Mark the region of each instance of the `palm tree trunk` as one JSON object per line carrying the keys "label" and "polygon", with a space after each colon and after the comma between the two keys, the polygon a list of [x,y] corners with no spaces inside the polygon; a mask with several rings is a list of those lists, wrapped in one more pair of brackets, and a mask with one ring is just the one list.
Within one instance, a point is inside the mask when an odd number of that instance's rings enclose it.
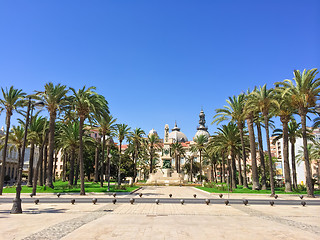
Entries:
{"label": "palm tree trunk", "polygon": [[63,173],[62,180],[64,183],[66,180],[67,163],[67,159],[68,155],[66,151],[65,150],[63,161],[63,170],[62,175]]}
{"label": "palm tree trunk", "polygon": [[293,184],[293,188],[296,189],[297,189],[297,176],[296,169],[295,154],[295,144],[292,140],[291,143],[291,154],[292,164],[292,168]]}
{"label": "palm tree trunk", "polygon": [[79,165],[80,165],[79,161],[79,157],[78,156],[76,160],[77,160],[75,175],[74,185],[77,185],[77,183],[79,176]]}
{"label": "palm tree trunk", "polygon": [[266,137],[268,152],[269,164],[270,180],[271,192],[271,196],[274,196],[275,194],[274,178],[273,173],[273,165],[271,151],[270,141],[269,128],[269,123],[268,114],[266,113],[264,113],[264,120],[266,133]]}
{"label": "palm tree trunk", "polygon": [[103,179],[103,174],[104,168],[103,168],[105,157],[105,134],[103,134],[102,149],[102,155],[101,164],[100,179],[100,187],[103,187],[104,177]]}
{"label": "palm tree trunk", "polygon": [[231,184],[233,189],[236,189],[237,188],[236,181],[236,167],[235,156],[233,151],[231,151]]}
{"label": "palm tree trunk", "polygon": [[242,176],[241,161],[241,155],[239,152],[238,156],[238,160],[239,172],[238,177],[239,185],[243,185],[242,178],[243,180]]}
{"label": "palm tree trunk", "polygon": [[43,152],[45,145],[47,141],[48,136],[48,132],[46,132],[45,137],[42,143],[39,148],[39,156],[37,164],[34,172],[33,187],[32,194],[35,195],[36,195],[37,182],[38,180],[39,170],[41,174],[41,171],[40,171],[42,164],[43,166]]}
{"label": "palm tree trunk", "polygon": [[106,171],[107,177],[108,187],[108,191],[110,191],[110,160],[109,156],[110,152],[110,148],[108,144],[107,149],[107,158]]}
{"label": "palm tree trunk", "polygon": [[32,187],[33,186],[32,182],[33,176],[33,168],[34,156],[35,144],[33,143],[31,143],[30,150],[29,164],[28,169],[28,180],[27,185],[28,187]]}
{"label": "palm tree trunk", "polygon": [[193,182],[193,157],[191,157],[190,162],[190,172],[191,182]]}
{"label": "palm tree trunk", "polygon": [[58,156],[57,158],[58,153],[56,152],[54,155],[54,168],[53,175],[53,179],[52,179],[54,183],[56,180],[56,174],[57,162]]}
{"label": "palm tree trunk", "polygon": [[[43,186],[43,164],[44,166],[43,160],[41,166],[40,164],[39,173],[39,185],[42,186]],[[43,148],[42,153],[44,150]]]}
{"label": "palm tree trunk", "polygon": [[211,164],[211,171],[210,169],[211,173],[210,176],[211,174],[211,182],[214,182],[214,164]]}
{"label": "palm tree trunk", "polygon": [[256,122],[256,123],[258,139],[259,147],[259,152],[261,168],[261,178],[262,176],[261,180],[262,190],[266,190],[267,189],[266,182],[266,174],[265,163],[263,147],[262,138],[261,125],[258,119]]}
{"label": "palm tree trunk", "polygon": [[47,142],[44,148],[44,156],[43,171],[43,183],[46,183],[47,175],[48,158],[48,151]]}
{"label": "palm tree trunk", "polygon": [[79,134],[79,156],[80,172],[80,176],[81,186],[80,195],[85,195],[84,177],[84,167],[83,150],[83,138],[82,140],[83,134],[83,130],[84,120],[85,120],[84,116],[80,116],[80,120],[79,129],[80,129]]}
{"label": "palm tree trunk", "polygon": [[120,146],[119,153],[119,160],[118,175],[118,186],[122,185],[121,184],[121,155],[122,141],[120,141],[119,148]]}
{"label": "palm tree trunk", "polygon": [[52,112],[54,113],[50,113],[49,128],[50,133],[49,134],[49,144],[48,142],[49,148],[49,155],[47,173],[46,186],[51,187],[49,188],[54,188],[53,183],[53,174],[54,152],[54,142],[55,126],[56,112]]}
{"label": "palm tree trunk", "polygon": [[215,179],[215,183],[219,182],[218,181],[217,172],[217,163],[214,163],[214,171]]}
{"label": "palm tree trunk", "polygon": [[137,174],[137,164],[138,154],[138,150],[136,149],[134,153],[134,160],[133,158],[134,166],[134,174],[133,179],[134,177],[133,182],[134,183],[136,182]]}
{"label": "palm tree trunk", "polygon": [[307,138],[306,119],[306,113],[300,113],[301,119],[302,132],[303,140],[304,154],[304,158],[306,177],[306,181],[307,193],[308,197],[314,197],[314,191],[312,181],[311,169],[310,166],[308,149],[307,144]]}
{"label": "palm tree trunk", "polygon": [[289,157],[289,149],[288,142],[289,144],[288,131],[288,118],[280,117],[283,127],[283,154],[284,166],[285,184],[285,192],[292,192],[291,178],[290,174]]}
{"label": "palm tree trunk", "polygon": [[56,113],[54,112],[55,113],[50,113],[49,128],[50,133],[49,134],[49,144],[48,142],[49,147],[49,151],[48,156],[49,154],[48,163],[48,164],[46,176],[47,177],[46,182],[46,186],[51,187],[49,188],[54,188],[53,183],[53,171],[54,155],[53,157],[54,151],[54,139],[55,125]]}
{"label": "palm tree trunk", "polygon": [[242,150],[243,166],[244,166],[243,177],[243,188],[248,188],[247,178],[246,169],[246,153],[244,140],[243,135],[243,123],[238,123],[238,127],[239,129],[241,142]]}
{"label": "palm tree trunk", "polygon": [[253,182],[252,189],[255,190],[259,190],[259,182],[257,166],[256,157],[256,149],[254,132],[253,125],[253,119],[252,114],[248,119],[247,117],[247,122],[249,134],[250,145],[250,149],[252,165],[252,184]]}
{"label": "palm tree trunk", "polygon": [[4,184],[5,170],[6,163],[7,149],[9,135],[10,127],[10,123],[11,117],[9,113],[7,111],[6,116],[6,134],[5,138],[4,147],[2,153],[3,154],[1,171],[0,178],[0,195],[2,195],[3,188]]}
{"label": "palm tree trunk", "polygon": [[99,155],[98,157],[99,153],[99,146],[97,142],[96,141],[97,146],[96,144],[95,153],[95,172],[94,170],[95,175],[94,182],[96,182],[96,184],[99,180]]}
{"label": "palm tree trunk", "polygon": [[153,146],[151,143],[150,150],[150,175],[151,175],[153,168]]}
{"label": "palm tree trunk", "polygon": [[71,151],[70,165],[69,178],[69,185],[73,185],[74,175],[74,166],[75,160],[74,162],[75,158],[75,151],[74,147]]}

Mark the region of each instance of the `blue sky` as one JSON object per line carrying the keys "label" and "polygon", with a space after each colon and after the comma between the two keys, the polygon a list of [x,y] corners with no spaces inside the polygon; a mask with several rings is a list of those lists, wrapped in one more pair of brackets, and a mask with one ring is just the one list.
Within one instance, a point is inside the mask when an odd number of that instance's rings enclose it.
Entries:
{"label": "blue sky", "polygon": [[[196,131],[200,109],[204,109],[210,133],[214,132],[217,127],[211,125],[214,110],[223,106],[227,97],[266,83],[271,88],[274,82],[293,77],[293,69],[320,68],[320,1],[204,1],[173,0],[149,1],[145,0],[127,1],[74,1],[8,1],[0,0],[0,87],[14,86],[30,93],[36,90],[42,90],[45,83],[50,81],[77,88],[85,86],[97,86],[97,92],[104,95],[109,102],[111,113],[121,123],[125,123],[134,128],[140,127],[147,131],[154,127],[162,138],[164,126],[167,122],[172,129],[175,119],[190,141]],[[0,126],[4,125],[6,115],[2,114],[0,118]]]}

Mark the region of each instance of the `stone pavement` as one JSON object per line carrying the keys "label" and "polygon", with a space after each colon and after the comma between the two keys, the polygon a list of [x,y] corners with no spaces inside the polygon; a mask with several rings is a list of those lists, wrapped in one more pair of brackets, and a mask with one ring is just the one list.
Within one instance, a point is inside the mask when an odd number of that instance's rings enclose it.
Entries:
{"label": "stone pavement", "polygon": [[[128,203],[118,204],[102,204],[98,202],[96,205],[83,203],[73,205],[69,203],[49,204],[40,203],[39,205],[29,204],[23,204],[24,214],[16,215],[9,215],[12,204],[0,204],[0,239],[108,239],[266,239],[275,238],[298,239],[319,239],[320,233],[320,206],[277,206],[272,207],[267,205],[232,205],[228,206],[215,204],[210,205],[200,204],[161,204],[161,198],[168,198],[168,194],[172,193],[174,198],[192,198],[195,193],[200,198],[218,198],[218,194],[209,194],[190,187],[145,187],[136,193],[142,192],[144,198],[160,198],[160,205],[136,203],[132,205]],[[267,196],[251,195],[239,195],[229,195],[230,198],[244,198],[271,199]],[[284,199],[297,199],[297,196],[281,196]],[[56,197],[51,194],[46,197]],[[110,198],[113,196],[98,196]],[[89,194],[88,199],[93,197]],[[119,198],[129,196],[123,195]],[[71,197],[66,195],[64,197]]]}

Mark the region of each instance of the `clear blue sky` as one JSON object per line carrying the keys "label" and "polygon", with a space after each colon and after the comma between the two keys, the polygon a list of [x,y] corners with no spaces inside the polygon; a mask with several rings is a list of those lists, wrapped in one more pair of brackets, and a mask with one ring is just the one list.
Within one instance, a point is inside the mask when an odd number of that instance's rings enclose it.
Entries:
{"label": "clear blue sky", "polygon": [[[190,140],[195,133],[201,105],[205,111],[210,133],[214,132],[216,126],[210,125],[215,109],[223,106],[227,97],[266,83],[272,88],[274,82],[293,77],[293,69],[320,68],[320,1],[237,1],[205,1],[171,0],[152,1],[148,0],[112,1],[103,0],[87,1],[12,1],[0,0],[0,87],[14,86],[30,93],[36,90],[42,90],[45,83],[50,81],[78,88],[84,85],[97,87],[97,91],[105,96],[109,102],[111,113],[122,123],[126,123],[133,128],[140,127],[147,131],[154,127],[162,138],[165,123],[172,128],[175,120]],[[6,115],[2,114],[0,118],[0,126],[4,125]]]}

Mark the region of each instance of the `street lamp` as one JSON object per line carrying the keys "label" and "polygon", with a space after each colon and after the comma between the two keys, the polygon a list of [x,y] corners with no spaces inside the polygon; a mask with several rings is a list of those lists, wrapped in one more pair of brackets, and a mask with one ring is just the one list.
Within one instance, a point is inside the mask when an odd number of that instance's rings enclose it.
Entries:
{"label": "street lamp", "polygon": [[19,159],[17,180],[16,195],[16,196],[13,201],[13,205],[11,210],[10,213],[13,214],[18,214],[22,213],[21,202],[21,197],[20,199],[21,191],[21,187],[22,173],[24,161],[25,151],[27,139],[27,133],[29,122],[29,117],[30,107],[31,109],[31,119],[32,117],[32,111],[33,107],[41,108],[44,107],[44,102],[40,101],[33,103],[31,101],[31,97],[29,97],[27,112],[26,116],[25,129],[23,144],[21,152],[21,158]]}
{"label": "street lamp", "polygon": [[110,164],[112,156],[110,152],[108,155],[108,190],[106,191],[110,191],[110,165],[112,164]]}

